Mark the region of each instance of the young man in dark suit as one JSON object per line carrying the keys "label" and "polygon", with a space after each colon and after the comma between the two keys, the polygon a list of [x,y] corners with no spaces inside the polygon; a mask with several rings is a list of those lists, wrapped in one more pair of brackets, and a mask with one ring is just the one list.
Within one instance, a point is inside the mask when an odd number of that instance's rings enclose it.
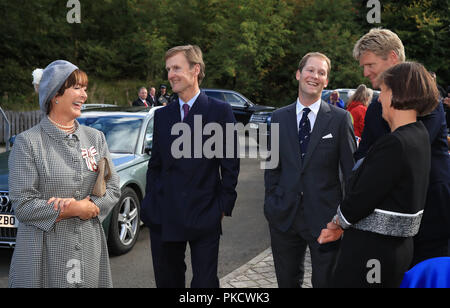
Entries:
{"label": "young man in dark suit", "polygon": [[[206,138],[202,133],[205,125],[214,123],[221,126],[224,133],[227,122],[234,125],[235,119],[229,104],[209,97],[200,91],[199,86],[204,76],[205,66],[203,62],[201,50],[196,46],[187,45],[172,48],[166,54],[166,66],[169,81],[174,92],[178,94],[177,100],[155,112],[153,143],[151,158],[148,165],[146,195],[142,207],[142,219],[150,229],[151,246],[155,278],[157,287],[167,287],[184,288],[186,265],[184,260],[186,245],[190,245],[193,276],[191,288],[219,288],[219,280],[217,276],[219,241],[221,233],[221,222],[224,215],[230,217],[237,197],[236,188],[239,171],[239,160],[236,154],[232,157],[219,155],[211,158],[206,158],[202,151]],[[171,134],[175,126],[189,129],[191,134],[182,145],[184,154],[187,146],[187,155],[180,158],[176,153],[180,147],[172,147],[180,136]],[[227,153],[228,145],[237,149],[234,132],[230,143],[224,142],[223,153]]]}
{"label": "young man in dark suit", "polygon": [[277,110],[272,115],[272,125],[279,125],[279,149],[271,148],[271,152],[279,150],[279,163],[277,168],[265,170],[265,200],[264,209],[270,228],[273,257],[279,287],[288,288],[301,287],[304,273],[304,262],[306,249],[309,245],[312,261],[312,287],[326,287],[331,276],[338,249],[338,242],[331,245],[319,245],[317,239],[323,227],[330,221],[343,198],[343,189],[340,177],[340,169],[345,179],[350,175],[354,163],[353,156],[356,146],[350,114],[346,111],[321,100],[321,92],[327,85],[331,66],[329,58],[320,53],[307,53],[300,62],[295,76],[299,83],[297,102]]}

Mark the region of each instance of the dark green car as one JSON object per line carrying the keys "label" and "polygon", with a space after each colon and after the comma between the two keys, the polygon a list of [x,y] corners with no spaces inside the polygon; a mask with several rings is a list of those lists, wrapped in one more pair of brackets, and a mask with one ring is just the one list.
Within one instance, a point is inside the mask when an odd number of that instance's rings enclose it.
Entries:
{"label": "dark green car", "polygon": [[[140,205],[145,193],[146,175],[153,134],[153,118],[155,110],[163,107],[145,108],[114,108],[90,109],[83,112],[81,117],[77,119],[81,124],[98,129],[104,133],[114,165],[120,177],[121,197],[119,201],[103,223],[104,230],[108,240],[108,246],[112,254],[118,255],[126,253],[133,248],[140,231]],[[11,203],[8,194],[8,162],[9,152],[0,153],[0,247],[14,247],[17,230],[18,222],[15,218]]]}

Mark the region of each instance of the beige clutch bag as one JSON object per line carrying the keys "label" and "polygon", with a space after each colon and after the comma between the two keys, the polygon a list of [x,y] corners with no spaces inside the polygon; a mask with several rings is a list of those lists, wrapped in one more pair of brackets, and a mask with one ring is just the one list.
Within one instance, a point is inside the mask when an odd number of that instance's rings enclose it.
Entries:
{"label": "beige clutch bag", "polygon": [[98,163],[98,176],[92,192],[92,195],[99,196],[97,197],[102,197],[105,195],[106,191],[106,182],[110,179],[111,175],[111,171],[108,159],[104,156]]}

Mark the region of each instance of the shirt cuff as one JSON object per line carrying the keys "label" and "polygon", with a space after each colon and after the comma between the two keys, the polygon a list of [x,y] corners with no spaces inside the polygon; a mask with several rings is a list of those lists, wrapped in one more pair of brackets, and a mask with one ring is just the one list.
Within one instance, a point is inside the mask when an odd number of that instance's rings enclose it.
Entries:
{"label": "shirt cuff", "polygon": [[342,228],[343,229],[347,229],[351,227],[352,225],[352,224],[348,222],[344,216],[341,211],[340,206],[339,206],[337,210],[337,214],[339,219],[339,224]]}

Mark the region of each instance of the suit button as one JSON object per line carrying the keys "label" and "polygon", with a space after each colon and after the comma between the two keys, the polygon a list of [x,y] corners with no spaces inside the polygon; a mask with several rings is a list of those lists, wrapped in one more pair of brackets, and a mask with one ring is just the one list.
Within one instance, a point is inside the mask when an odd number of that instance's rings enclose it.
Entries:
{"label": "suit button", "polygon": [[78,242],[75,246],[76,251],[77,250],[81,250],[82,248],[81,244],[79,243]]}

